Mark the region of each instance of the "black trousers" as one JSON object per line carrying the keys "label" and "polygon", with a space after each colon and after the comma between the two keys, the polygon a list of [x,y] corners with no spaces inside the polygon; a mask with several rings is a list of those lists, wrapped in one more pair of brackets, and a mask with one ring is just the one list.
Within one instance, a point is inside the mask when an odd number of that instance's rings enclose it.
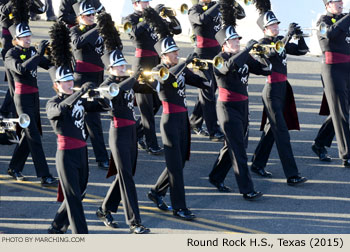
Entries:
{"label": "black trousers", "polygon": [[349,115],[350,81],[350,63],[345,63],[343,64],[336,64],[332,65],[322,64],[322,76],[324,87],[324,89],[328,104],[330,112],[331,119],[334,127],[335,135],[337,140],[339,156],[342,159],[350,159],[350,138],[349,119]]}
{"label": "black trousers", "polygon": [[[109,159],[104,140],[101,119],[100,112],[87,112],[85,116],[85,122],[88,134],[90,137],[96,160],[96,162],[104,162],[109,160]],[[98,87],[102,83],[103,79],[103,72],[93,73],[80,73],[74,72],[75,82],[75,86],[81,87],[85,82],[90,81],[94,82]]]}
{"label": "black trousers", "polygon": [[114,161],[118,172],[105,197],[102,204],[102,208],[104,211],[108,210],[112,212],[117,212],[121,200],[123,202],[125,217],[127,224],[137,223],[141,223],[141,220],[139,211],[136,187],[132,176],[135,174],[137,158],[137,150],[136,127],[135,125],[117,128],[115,128],[112,121],[109,133],[109,144]]}
{"label": "black trousers", "polygon": [[180,113],[162,114],[160,127],[162,139],[164,146],[164,150],[166,165],[166,167],[151,190],[162,196],[165,196],[168,188],[170,189],[170,198],[173,209],[185,209],[186,207],[183,170],[187,156],[188,158],[189,148],[189,125],[187,112]]}
{"label": "black trousers", "polygon": [[69,225],[70,225],[73,234],[87,234],[88,230],[85,216],[83,208],[82,201],[85,196],[89,173],[88,163],[87,148],[82,148],[67,150],[57,150],[56,155],[56,166],[64,196],[64,200],[58,210],[52,224],[53,227],[64,232],[67,230]]}
{"label": "black trousers", "polygon": [[248,128],[248,100],[244,101],[236,102],[224,102],[218,101],[217,108],[218,119],[221,127],[225,135],[225,142],[214,165],[209,177],[215,181],[219,182],[223,182],[230,168],[233,166],[234,172],[240,193],[244,194],[249,193],[254,191],[254,186],[248,168],[248,160],[246,152],[246,136]]}
{"label": "black trousers", "polygon": [[31,121],[29,126],[21,131],[21,137],[19,143],[16,147],[9,165],[9,169],[10,168],[16,171],[22,172],[29,153],[31,153],[35,168],[37,177],[42,177],[49,176],[50,174],[42,144],[40,132],[38,127],[40,124],[40,110],[39,93],[35,93],[31,94],[14,94],[14,100],[18,114],[27,113]]}
{"label": "black trousers", "polygon": [[331,116],[328,116],[325,121],[322,125],[314,141],[318,146],[323,147],[325,146],[330,147],[334,138],[335,134],[334,128]]}
{"label": "black trousers", "polygon": [[[14,83],[13,78],[9,70],[5,67],[5,81],[8,81],[8,84],[9,88],[7,92],[4,100],[1,106],[0,111],[3,115],[10,115],[15,116],[16,114],[16,110],[15,105],[13,100],[14,88]],[[13,47],[12,42],[12,37],[13,36],[9,35],[2,34],[1,42],[3,47],[1,51],[1,53],[3,60],[5,60],[5,56],[8,50],[12,48]]]}
{"label": "black trousers", "polygon": [[[135,96],[138,107],[140,111],[141,123],[138,131],[143,133],[138,133],[138,137],[145,136],[145,140],[148,147],[158,147],[157,136],[156,138],[155,120],[154,116],[158,111],[161,105],[160,101],[157,94],[150,94],[136,93]],[[158,55],[152,57],[144,57],[140,58],[136,57],[134,58],[133,67],[133,71],[136,71],[140,66],[145,70],[150,70],[154,67],[160,63]]]}
{"label": "black trousers", "polygon": [[253,155],[252,163],[258,167],[264,168],[267,162],[274,143],[275,141],[285,175],[287,178],[298,175],[298,169],[294,157],[290,141],[290,137],[287,125],[283,113],[285,104],[286,88],[286,82],[277,82],[279,83],[266,84],[263,90],[262,97],[264,108],[266,111],[268,119],[257,147]]}
{"label": "black trousers", "polygon": [[213,73],[212,64],[209,65],[209,70],[204,73],[201,71],[198,72],[198,75],[204,78],[208,81],[212,81],[212,87],[209,89],[198,89],[199,94],[192,113],[190,117],[190,121],[191,127],[201,128],[204,120],[206,124],[209,134],[213,135],[220,130],[217,121],[216,104],[216,100],[215,93],[217,88],[215,79]]}

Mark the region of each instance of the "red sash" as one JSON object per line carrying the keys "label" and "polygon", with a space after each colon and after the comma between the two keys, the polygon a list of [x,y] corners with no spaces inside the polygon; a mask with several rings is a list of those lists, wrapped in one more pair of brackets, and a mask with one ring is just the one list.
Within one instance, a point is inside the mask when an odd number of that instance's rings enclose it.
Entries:
{"label": "red sash", "polygon": [[2,28],[2,35],[11,35],[11,34],[8,29],[4,28]]}
{"label": "red sash", "polygon": [[141,48],[136,48],[135,55],[135,57],[141,58],[142,57],[150,57],[157,56],[159,55],[155,52],[150,50],[140,49]]}
{"label": "red sash", "polygon": [[101,67],[97,65],[91,63],[85,62],[78,60],[77,59],[75,70],[78,72],[99,72],[104,71],[104,68]]}
{"label": "red sash", "polygon": [[187,108],[185,107],[184,107],[174,104],[163,101],[162,100],[163,109],[163,113],[166,114],[174,113],[187,112]]}
{"label": "red sash", "polygon": [[219,87],[219,101],[226,102],[233,102],[244,101],[248,99],[248,96],[247,96],[234,92],[231,91],[221,87]]}
{"label": "red sash", "polygon": [[196,44],[198,48],[202,48],[215,47],[220,46],[217,40],[213,39],[205,38],[201,36],[197,35],[196,40],[197,38]]}
{"label": "red sash", "polygon": [[137,123],[133,120],[130,120],[121,118],[113,117],[114,127],[117,128],[124,127],[136,124]]}
{"label": "red sash", "polygon": [[348,63],[350,63],[350,55],[343,54],[339,53],[326,51],[325,54],[325,63],[328,64]]}
{"label": "red sash", "polygon": [[15,82],[15,94],[28,94],[37,93],[39,88],[35,87],[25,84],[17,82]]}
{"label": "red sash", "polygon": [[277,72],[272,72],[272,74],[270,75],[268,75],[267,79],[268,83],[272,83],[279,82],[283,82],[287,81],[287,75],[282,74]]}
{"label": "red sash", "polygon": [[60,135],[58,133],[57,137],[58,149],[61,150],[77,149],[80,148],[87,146],[86,142],[81,140],[66,136]]}

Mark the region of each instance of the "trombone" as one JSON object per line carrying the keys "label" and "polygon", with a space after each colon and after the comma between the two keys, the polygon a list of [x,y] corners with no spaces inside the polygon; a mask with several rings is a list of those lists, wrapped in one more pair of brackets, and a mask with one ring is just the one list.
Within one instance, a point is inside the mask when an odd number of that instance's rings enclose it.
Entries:
{"label": "trombone", "polygon": [[254,54],[266,55],[268,53],[268,49],[270,48],[274,49],[277,53],[281,53],[284,49],[285,46],[284,43],[280,40],[275,43],[276,44],[271,45],[265,44],[258,44],[254,45],[253,49],[252,49],[251,53]]}
{"label": "trombone", "polygon": [[115,26],[118,31],[126,33],[130,33],[132,30],[132,24],[129,22],[127,22],[123,24],[119,24],[115,25]]}
{"label": "trombone", "polygon": [[[82,98],[87,98],[88,100],[92,100],[95,98],[103,98],[105,97],[111,99],[118,95],[119,93],[119,88],[117,84],[115,83],[113,83],[106,87],[100,87],[90,90],[96,92],[100,93],[99,94],[98,96],[91,97],[88,92],[83,95],[82,94]],[[79,87],[73,87],[72,90],[76,91],[80,91],[82,89]]]}
{"label": "trombone", "polygon": [[18,123],[20,127],[25,128],[27,128],[30,124],[30,117],[26,114],[24,113],[18,116],[20,117],[17,118],[4,118],[0,117],[0,133],[4,133],[6,131],[16,131],[16,123]]}
{"label": "trombone", "polygon": [[[209,68],[208,64],[213,64],[214,67],[218,69],[220,69],[223,67],[224,63],[224,59],[220,56],[216,56],[213,60],[205,59],[194,58],[191,63],[192,64],[192,68],[196,70],[208,70]],[[185,60],[187,59],[185,58],[179,58]]]}
{"label": "trombone", "polygon": [[[153,81],[155,76],[157,76],[161,78],[161,80],[165,81],[166,80],[169,78],[169,71],[166,67],[162,67],[158,70],[160,71],[148,71],[146,70],[141,72],[141,75],[140,75],[138,80],[141,82],[150,81],[152,82]],[[132,74],[135,72],[131,70],[126,71],[130,74]]]}

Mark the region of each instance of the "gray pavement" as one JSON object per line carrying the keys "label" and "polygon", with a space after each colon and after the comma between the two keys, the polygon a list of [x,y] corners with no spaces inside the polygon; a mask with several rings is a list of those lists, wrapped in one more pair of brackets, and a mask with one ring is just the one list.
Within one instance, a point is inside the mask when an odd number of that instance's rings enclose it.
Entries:
{"label": "gray pavement", "polygon": [[[289,80],[293,87],[302,131],[290,131],[293,150],[301,174],[310,180],[300,187],[291,187],[287,185],[275,146],[271,154],[267,169],[273,173],[273,178],[265,179],[252,175],[256,189],[264,192],[264,197],[256,202],[246,202],[239,193],[232,170],[228,175],[225,184],[235,190],[231,193],[219,193],[208,181],[208,176],[222,143],[215,143],[206,138],[192,134],[191,159],[186,165],[184,172],[187,205],[198,217],[194,222],[186,222],[173,218],[171,214],[157,210],[152,202],[147,199],[146,194],[165,167],[164,156],[152,156],[140,150],[135,179],[143,224],[151,229],[152,233],[158,234],[221,233],[336,233],[343,234],[350,233],[350,170],[343,167],[337,153],[337,148],[335,140],[328,152],[334,158],[331,163],[321,163],[311,150],[311,145],[324,118],[318,115],[322,94],[320,78],[320,57],[288,57]],[[0,233],[7,234],[21,233],[26,234],[46,233],[59,205],[55,200],[56,191],[53,189],[41,188],[39,181],[35,176],[35,170],[30,157],[27,162],[23,173],[28,180],[20,183],[13,181],[6,173],[9,161],[15,146],[0,146]],[[112,179],[105,179],[106,172],[97,168],[90,142],[89,147],[90,176],[88,188],[88,197],[83,203],[90,233],[99,233],[124,234],[128,233],[128,227],[125,223],[122,206],[114,216],[121,227],[113,230],[107,228],[96,218],[95,213],[109,187]],[[48,73],[40,68],[38,77],[41,102],[41,114],[43,129],[43,144],[51,172],[56,176],[55,163],[56,139],[45,113],[45,105],[48,99],[54,95]],[[265,82],[264,78],[251,75],[249,81],[250,109],[251,113],[249,146],[247,152],[250,159],[261,135],[259,128],[262,111],[261,92]],[[32,22],[31,26],[34,33],[34,42],[46,38],[48,34],[48,26],[53,23],[41,22]],[[189,112],[191,112],[196,98],[197,90],[188,86],[187,93]],[[134,49],[124,34],[124,53],[131,64]],[[180,56],[185,57],[193,50],[189,43],[178,43],[181,49]],[[107,142],[109,121],[107,115],[103,115],[103,124],[106,142]],[[1,61],[0,74],[0,90],[7,90],[3,80],[3,65]],[[159,128],[160,112],[156,115],[157,133],[160,142]],[[2,102],[4,95],[0,93],[0,101]],[[164,199],[170,203],[169,195]]]}

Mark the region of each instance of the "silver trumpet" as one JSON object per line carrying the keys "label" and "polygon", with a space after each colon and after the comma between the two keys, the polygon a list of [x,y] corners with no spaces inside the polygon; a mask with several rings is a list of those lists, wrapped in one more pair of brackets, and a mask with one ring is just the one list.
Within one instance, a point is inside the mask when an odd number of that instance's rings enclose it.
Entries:
{"label": "silver trumpet", "polygon": [[[311,37],[312,35],[312,31],[318,31],[321,35],[325,35],[327,31],[327,26],[323,21],[318,27],[314,28],[301,28],[301,30],[306,30],[311,32],[307,33],[297,34],[293,35],[294,40],[295,39],[300,39],[302,37]],[[288,29],[283,29],[280,31],[288,31]]]}
{"label": "silver trumpet", "polygon": [[[119,93],[119,88],[117,84],[115,83],[111,83],[109,86],[105,87],[99,87],[91,90],[99,93],[99,96],[90,97],[88,92],[83,95],[82,94],[82,98],[88,98],[88,100],[92,100],[95,98],[102,98],[107,97],[105,98],[111,99],[118,95]],[[73,87],[72,90],[76,91],[80,91],[82,89],[78,87]]]}
{"label": "silver trumpet", "polygon": [[4,118],[0,117],[0,133],[4,133],[6,131],[16,131],[16,123],[18,123],[20,127],[25,128],[27,128],[30,124],[30,117],[26,114],[24,113],[18,116],[20,117],[17,118]]}

